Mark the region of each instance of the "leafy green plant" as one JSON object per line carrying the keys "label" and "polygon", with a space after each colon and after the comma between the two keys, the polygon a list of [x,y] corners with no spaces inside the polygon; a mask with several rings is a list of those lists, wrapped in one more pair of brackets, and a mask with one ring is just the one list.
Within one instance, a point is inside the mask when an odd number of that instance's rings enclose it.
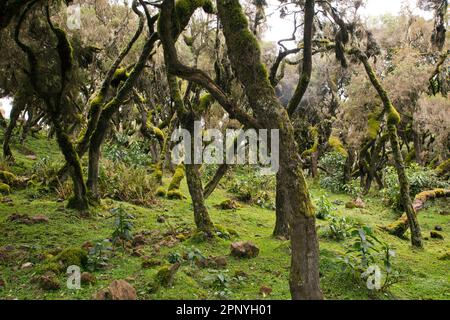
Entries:
{"label": "leafy green plant", "polygon": [[255,204],[263,208],[274,210],[275,208],[274,196],[275,186],[276,186],[274,177],[262,175],[254,170],[242,173],[237,176],[233,177],[229,183],[228,191],[236,195],[237,199],[244,202]]}
{"label": "leafy green plant", "polygon": [[[356,278],[359,279],[366,280],[369,275],[367,271],[376,268],[384,271],[384,280],[378,289],[385,292],[391,285],[399,281],[400,277],[399,272],[393,269],[393,259],[395,256],[395,252],[390,245],[378,239],[371,228],[367,226],[362,226],[351,231],[351,234],[353,241],[346,253],[341,259],[345,268],[351,271]],[[382,265],[383,269],[378,266]]]}
{"label": "leafy green plant", "polygon": [[172,264],[179,262],[181,262],[183,259],[182,255],[178,252],[170,252],[167,257],[168,262]]}
{"label": "leafy green plant", "polygon": [[112,243],[115,245],[121,241],[123,242],[132,240],[132,234],[133,224],[131,221],[135,217],[130,214],[121,206],[116,208],[111,209],[111,212],[114,218],[114,226],[113,224],[114,230],[112,236]]}
{"label": "leafy green plant", "polygon": [[211,274],[206,277],[205,280],[210,283],[211,287],[215,290],[214,295],[218,296],[220,298],[225,299],[229,297],[232,293],[231,289],[230,289],[232,282],[233,279],[224,272],[215,270],[211,270]]}
{"label": "leafy green plant", "polygon": [[357,179],[353,180],[352,180],[348,183],[343,185],[343,191],[354,198],[360,197],[363,193],[363,191],[360,185],[360,184],[359,180],[355,180]]}
{"label": "leafy green plant", "polygon": [[88,256],[87,266],[88,270],[92,272],[104,269],[108,264],[110,251],[112,250],[109,240],[103,240],[101,241],[97,241],[93,247],[89,249]]}
{"label": "leafy green plant", "polygon": [[341,241],[347,238],[351,235],[351,230],[354,226],[346,217],[331,216],[327,231],[327,235],[328,237],[337,241]]}
{"label": "leafy green plant", "polygon": [[339,193],[345,191],[344,186],[344,168],[346,159],[345,156],[338,152],[330,152],[321,157],[319,162],[322,167],[327,168],[327,173],[321,176],[320,181],[320,186],[323,188],[335,193]]}
{"label": "leafy green plant", "polygon": [[320,197],[320,198],[316,200],[316,217],[319,219],[324,220],[328,218],[332,213],[332,211],[336,210],[328,199],[328,195],[326,194],[325,194]]}
{"label": "leafy green plant", "polygon": [[106,158],[116,163],[123,163],[129,166],[148,166],[151,162],[151,158],[144,149],[144,145],[142,141],[138,140],[133,136],[129,136],[121,133],[117,133],[114,140],[109,143],[105,144],[103,152],[105,157]]}

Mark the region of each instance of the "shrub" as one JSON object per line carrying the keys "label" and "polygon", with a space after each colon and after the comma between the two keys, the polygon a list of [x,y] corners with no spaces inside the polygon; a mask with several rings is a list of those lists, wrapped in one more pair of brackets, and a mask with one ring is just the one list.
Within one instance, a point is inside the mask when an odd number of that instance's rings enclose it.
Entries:
{"label": "shrub", "polygon": [[326,154],[319,160],[320,166],[321,166],[327,169],[327,173],[321,176],[320,181],[320,186],[323,188],[335,193],[339,193],[345,191],[344,186],[344,168],[346,159],[344,155],[338,152],[331,152]]}
{"label": "shrub", "polygon": [[112,161],[116,163],[123,163],[129,166],[149,166],[151,162],[151,158],[145,151],[143,142],[135,139],[124,134],[116,134],[114,141],[105,144],[103,149],[103,153],[105,158]]}
{"label": "shrub", "polygon": [[155,203],[155,182],[143,167],[133,167],[128,166],[124,163],[117,163],[107,160],[103,160],[100,167],[99,178],[99,189],[101,197],[104,198],[109,197],[116,200],[132,203],[138,205],[149,206]]}
{"label": "shrub", "polygon": [[354,227],[354,224],[350,222],[347,218],[343,217],[332,216],[330,220],[330,223],[327,230],[327,235],[328,237],[337,241],[341,241],[349,237],[351,229]]}
{"label": "shrub", "polygon": [[132,241],[132,233],[133,225],[131,221],[135,217],[130,214],[122,207],[112,208],[111,212],[114,218],[114,226],[113,224],[114,230],[112,236],[112,241],[115,246],[120,240],[125,241]]}
{"label": "shrub", "polygon": [[336,210],[328,199],[328,195],[326,194],[325,194],[320,197],[320,198],[316,200],[316,217],[319,219],[324,220],[329,217],[332,213],[333,210]]}
{"label": "shrub", "polygon": [[[448,182],[446,182],[439,180],[434,171],[420,166],[416,163],[412,163],[407,167],[406,172],[410,185],[410,196],[413,198],[422,191],[438,188],[445,188],[449,186]],[[384,172],[384,183],[385,187],[383,190],[383,196],[386,202],[391,205],[394,209],[403,210],[400,196],[400,190],[397,173],[394,167],[387,167]]]}
{"label": "shrub", "polygon": [[276,187],[275,177],[262,175],[252,170],[253,171],[241,173],[237,176],[234,176],[229,183],[228,191],[236,195],[237,199],[241,201],[256,204],[261,207],[273,210],[275,209],[274,194]]}

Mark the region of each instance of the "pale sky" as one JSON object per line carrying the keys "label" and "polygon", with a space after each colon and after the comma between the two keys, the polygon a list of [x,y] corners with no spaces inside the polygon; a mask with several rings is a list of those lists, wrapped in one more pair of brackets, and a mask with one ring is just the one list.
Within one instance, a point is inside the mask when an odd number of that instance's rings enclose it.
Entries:
{"label": "pale sky", "polygon": [[[414,13],[421,15],[429,19],[433,18],[431,12],[420,11],[416,6],[417,0],[367,0],[367,4],[365,8],[360,9],[360,13],[365,17],[376,16],[382,15],[388,13],[396,16],[399,12],[403,3],[409,3],[410,7],[414,9]],[[280,19],[279,14],[277,13],[269,15],[278,7],[278,0],[268,0],[268,7],[265,12],[269,14],[268,21],[269,28],[263,38],[268,41],[277,41],[284,38],[289,38],[292,33],[292,18]],[[0,100],[0,105],[6,113],[6,117],[9,118],[9,114],[11,109],[11,99],[5,98]]]}
{"label": "pale sky", "polygon": [[[366,7],[358,10],[363,17],[373,17],[383,15],[388,13],[392,15],[398,15],[399,12],[403,3],[409,4],[415,14],[421,15],[428,19],[432,19],[432,13],[419,10],[416,5],[417,0],[366,0]],[[289,17],[282,19],[280,18],[278,13],[270,14],[277,9],[279,2],[278,0],[268,0],[268,7],[265,14],[269,14],[268,21],[269,28],[263,38],[268,41],[277,41],[281,39],[291,37],[293,28],[293,18]]]}

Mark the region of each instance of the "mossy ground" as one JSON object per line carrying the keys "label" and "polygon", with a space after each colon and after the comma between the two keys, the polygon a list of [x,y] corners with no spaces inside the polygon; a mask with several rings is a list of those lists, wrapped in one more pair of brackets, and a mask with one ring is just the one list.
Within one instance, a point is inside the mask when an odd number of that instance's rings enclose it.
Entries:
{"label": "mossy ground", "polygon": [[[31,280],[45,262],[38,257],[56,248],[80,247],[85,241],[93,241],[111,237],[112,227],[109,210],[122,204],[127,211],[135,216],[133,232],[159,230],[163,233],[177,227],[186,228],[194,231],[193,214],[189,199],[173,200],[158,198],[158,203],[149,209],[106,199],[90,218],[81,218],[73,211],[65,208],[65,203],[59,203],[53,194],[30,197],[31,190],[14,190],[9,197],[13,204],[0,202],[0,247],[14,245],[14,259],[5,262],[0,255],[0,278],[6,282],[5,288],[0,288],[0,299],[90,299],[93,293],[107,286],[113,279],[126,279],[136,288],[139,299],[214,299],[218,297],[208,277],[215,274],[212,269],[201,269],[186,262],[179,269],[172,288],[160,288],[156,293],[150,293],[149,287],[160,267],[142,268],[142,259],[120,249],[116,249],[107,269],[94,272],[98,280],[94,285],[82,286],[81,290],[70,290],[65,287],[66,274],[59,275],[61,290],[48,292],[42,290]],[[437,224],[442,227],[445,240],[426,240],[424,250],[413,250],[408,239],[401,239],[378,230],[377,226],[386,225],[398,218],[398,214],[383,204],[381,196],[374,193],[365,198],[366,209],[345,209],[345,203],[351,200],[349,196],[329,194],[330,201],[340,200],[343,205],[337,205],[336,215],[345,216],[373,227],[381,239],[391,244],[396,251],[394,266],[402,276],[402,280],[391,287],[389,294],[374,294],[342,270],[337,261],[337,256],[345,253],[348,240],[341,242],[332,241],[321,235],[328,222],[318,220],[321,257],[321,283],[326,299],[450,299],[450,261],[437,259],[450,249],[450,218],[439,213],[448,209],[448,200],[430,201],[419,215],[423,235],[427,237]],[[227,267],[218,271],[232,278],[237,272],[248,275],[230,284],[228,298],[237,299],[263,299],[259,293],[261,286],[269,286],[274,290],[265,299],[290,299],[288,279],[290,261],[289,254],[289,242],[274,239],[271,235],[275,219],[274,211],[240,203],[240,207],[235,210],[220,210],[220,203],[233,196],[218,188],[206,202],[214,223],[235,230],[238,234],[229,239],[218,238],[211,242],[196,243],[190,239],[176,243],[174,247],[161,246],[160,252],[155,252],[152,243],[145,244],[144,249],[145,254],[166,262],[169,253],[177,252],[181,254],[191,247],[197,248],[206,256],[228,255],[230,243],[237,240],[250,240],[259,246],[261,252],[257,258],[241,260],[229,257]],[[49,156],[57,159],[61,157],[54,143],[43,139],[29,138],[21,151],[16,146],[12,149],[19,164],[10,168],[19,175],[31,167],[33,161],[25,157],[24,149],[31,149],[38,157]],[[50,217],[47,224],[24,225],[9,221],[8,216],[15,213],[42,214]],[[313,199],[326,192],[310,181]],[[35,265],[29,269],[19,269],[24,262],[31,262]],[[188,195],[187,187],[184,181],[181,186],[181,193]],[[157,223],[157,217],[164,215],[166,223]],[[170,177],[164,177],[164,186],[169,185]]]}

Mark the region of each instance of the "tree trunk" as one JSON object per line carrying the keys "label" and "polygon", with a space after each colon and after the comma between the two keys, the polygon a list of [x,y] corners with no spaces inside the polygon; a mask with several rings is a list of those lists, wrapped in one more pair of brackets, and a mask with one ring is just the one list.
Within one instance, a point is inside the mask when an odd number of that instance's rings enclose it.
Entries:
{"label": "tree trunk", "polygon": [[229,165],[224,163],[219,166],[215,174],[211,179],[206,185],[204,189],[204,198],[207,199],[213,192],[216,188],[220,181],[227,172],[229,168]]}
{"label": "tree trunk", "polygon": [[408,219],[409,226],[411,230],[411,241],[412,245],[419,248],[423,246],[422,237],[420,228],[415,211],[413,207],[410,195],[409,181],[406,175],[405,166],[401,150],[397,131],[397,127],[400,122],[400,116],[391,101],[386,91],[382,86],[369,62],[369,61],[366,55],[358,49],[352,49],[352,53],[356,55],[363,64],[370,81],[376,90],[382,101],[384,106],[384,111],[387,116],[387,127],[394,160],[399,182],[402,204]]}
{"label": "tree trunk", "polygon": [[6,129],[4,134],[3,149],[3,155],[6,160],[14,162],[14,158],[10,148],[10,142],[14,129],[19,118],[20,114],[24,108],[25,107],[21,104],[17,103],[13,103],[13,105],[10,113],[10,117],[9,124]]}
{"label": "tree trunk", "polygon": [[[292,257],[291,262],[290,285],[291,294],[293,299],[322,299],[322,294],[319,283],[319,248],[316,231],[314,210],[303,173],[293,128],[286,110],[278,100],[268,78],[266,70],[261,61],[261,53],[254,35],[249,31],[247,19],[238,0],[217,0],[219,18],[221,19],[229,56],[237,76],[243,85],[251,107],[260,124],[268,129],[279,129],[280,139],[280,164],[279,175],[281,183],[282,193],[289,196],[282,199],[282,203],[289,217],[291,237]],[[314,1],[306,0],[306,24],[311,29],[305,28],[310,36],[312,31],[312,22],[314,15]],[[309,83],[309,77],[305,74],[301,83]],[[303,90],[298,90],[296,97],[302,96]],[[291,110],[295,110],[297,106],[293,102]]]}
{"label": "tree trunk", "polygon": [[289,230],[289,222],[288,211],[287,213],[284,198],[289,196],[284,194],[283,181],[281,175],[280,177],[280,172],[278,172],[276,182],[276,219],[273,234],[274,237],[281,238],[289,239],[290,235]]}

